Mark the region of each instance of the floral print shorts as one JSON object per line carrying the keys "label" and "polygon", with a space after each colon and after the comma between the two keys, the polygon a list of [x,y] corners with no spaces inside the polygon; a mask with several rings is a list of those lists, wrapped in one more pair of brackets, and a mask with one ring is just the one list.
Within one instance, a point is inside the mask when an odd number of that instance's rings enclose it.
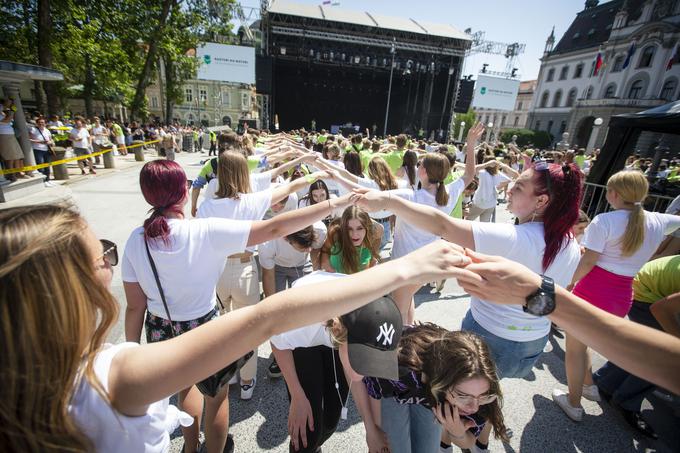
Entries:
{"label": "floral print shorts", "polygon": [[159,342],[173,338],[172,328],[174,331],[174,336],[178,336],[203,324],[219,316],[218,310],[214,308],[205,315],[197,319],[185,321],[170,321],[164,318],[155,315],[147,311],[145,321],[146,339],[147,343]]}

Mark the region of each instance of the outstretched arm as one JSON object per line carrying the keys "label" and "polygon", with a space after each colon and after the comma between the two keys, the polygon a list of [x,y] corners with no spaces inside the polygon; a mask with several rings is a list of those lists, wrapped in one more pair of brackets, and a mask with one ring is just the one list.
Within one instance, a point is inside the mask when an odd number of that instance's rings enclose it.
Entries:
{"label": "outstretched arm", "polygon": [[438,240],[404,257],[337,280],[308,285],[302,288],[294,288],[275,294],[262,303],[234,311],[172,339],[122,350],[114,357],[109,374],[109,395],[112,406],[125,415],[135,416],[144,414],[149,404],[167,397],[205,378],[243,355],[276,334],[339,316],[364,305],[399,287],[447,278],[457,277],[461,280],[480,278],[460,267],[469,263],[469,259],[461,254],[462,248]]}

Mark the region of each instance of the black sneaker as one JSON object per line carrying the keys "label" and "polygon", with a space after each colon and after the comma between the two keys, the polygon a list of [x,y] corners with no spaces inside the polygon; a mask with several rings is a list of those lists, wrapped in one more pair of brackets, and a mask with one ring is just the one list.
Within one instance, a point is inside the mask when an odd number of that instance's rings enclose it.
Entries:
{"label": "black sneaker", "polygon": [[269,365],[268,370],[268,376],[271,378],[278,378],[282,376],[282,373],[276,361],[277,360],[273,360],[271,364]]}
{"label": "black sneaker", "polygon": [[658,439],[658,435],[656,433],[652,428],[643,418],[640,412],[630,411],[624,409],[620,409],[622,415],[627,424],[635,430],[641,434],[649,438],[654,439]]}

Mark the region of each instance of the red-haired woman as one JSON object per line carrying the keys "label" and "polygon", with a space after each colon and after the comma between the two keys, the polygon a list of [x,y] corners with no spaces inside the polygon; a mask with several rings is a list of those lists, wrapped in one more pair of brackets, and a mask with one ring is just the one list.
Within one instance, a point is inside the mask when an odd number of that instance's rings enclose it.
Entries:
{"label": "red-haired woman", "polygon": [[[414,203],[376,191],[371,191],[357,197],[356,203],[367,210],[388,209],[410,224],[467,248],[487,254],[504,256],[546,276],[546,286],[552,280],[561,286],[569,285],[580,260],[580,249],[571,232],[572,226],[577,222],[582,191],[583,174],[575,164],[564,166],[539,162],[522,173],[508,193],[508,209],[518,218],[518,225],[466,221],[454,218],[434,208]],[[472,296],[470,308],[462,324],[462,329],[472,331],[483,337],[491,349],[500,377],[522,377],[528,374],[547,342],[551,324],[547,318],[526,313],[520,305],[496,305]],[[489,441],[487,432],[482,441]]]}
{"label": "red-haired woman", "polygon": [[[228,256],[244,252],[247,247],[262,243],[297,231],[328,215],[331,210],[347,205],[348,197],[342,197],[292,212],[285,213],[267,221],[254,221],[217,218],[185,219],[185,207],[189,199],[186,182],[186,174],[178,164],[172,161],[156,160],[146,164],[140,174],[140,186],[144,198],[154,209],[144,226],[134,230],[127,241],[122,264],[122,275],[127,302],[125,318],[126,341],[139,342],[143,325],[148,343],[166,340],[195,328],[217,317],[216,300],[216,287]],[[226,442],[228,423],[228,404],[224,404],[227,390],[223,388],[216,396],[205,396],[206,410],[206,444],[210,452],[222,451]],[[186,451],[195,451],[198,445],[199,426],[203,408],[203,399],[195,386],[180,391],[179,400],[183,410],[195,418],[196,423],[183,429]],[[149,256],[153,259],[158,275],[158,282],[151,267]]]}

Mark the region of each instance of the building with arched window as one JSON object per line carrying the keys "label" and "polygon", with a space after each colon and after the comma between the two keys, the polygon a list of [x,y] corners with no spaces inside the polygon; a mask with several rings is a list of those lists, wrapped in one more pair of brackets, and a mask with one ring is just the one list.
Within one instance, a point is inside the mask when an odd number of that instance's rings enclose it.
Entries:
{"label": "building with arched window", "polygon": [[[588,140],[593,120],[599,117],[604,120],[594,144],[597,148],[604,142],[609,118],[617,114],[642,111],[680,98],[680,59],[670,62],[674,48],[680,41],[680,0],[614,0],[606,2],[588,0],[557,44],[553,31],[547,40],[535,91],[541,94],[532,105],[527,124],[528,128],[544,130],[553,125],[551,132],[556,141],[560,139],[556,125],[565,124],[570,135],[569,142],[576,146],[585,146]],[[599,70],[595,70],[598,53],[603,63]],[[642,149],[646,144],[638,144]]]}

